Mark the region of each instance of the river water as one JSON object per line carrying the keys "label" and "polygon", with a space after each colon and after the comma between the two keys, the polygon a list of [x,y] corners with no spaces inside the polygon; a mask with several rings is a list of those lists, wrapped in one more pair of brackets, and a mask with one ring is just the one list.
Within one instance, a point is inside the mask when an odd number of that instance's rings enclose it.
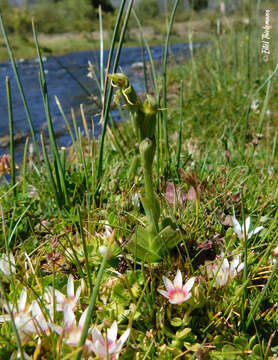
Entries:
{"label": "river water", "polygon": [[[54,97],[56,95],[59,99],[66,114],[70,114],[70,108],[72,107],[78,111],[80,103],[84,103],[88,110],[92,103],[88,95],[78,83],[69,73],[69,71],[88,89],[93,96],[99,94],[95,81],[87,77],[89,59],[98,69],[99,57],[99,51],[82,51],[80,52],[74,52],[59,56],[50,56],[44,57],[45,76],[47,83],[51,115],[58,144],[62,146],[66,146],[70,144],[70,138],[63,119],[56,104]],[[14,125],[15,131],[19,138],[15,150],[17,160],[21,158],[26,136],[30,136],[30,132],[23,105],[17,86],[15,78],[10,62],[5,62],[0,64],[0,156],[8,151],[8,116],[5,83],[5,77],[10,76],[12,97]],[[41,132],[47,135],[46,119],[44,109],[38,78],[39,64],[37,59],[21,59],[17,61],[18,71],[23,85],[25,94],[30,111],[37,138]],[[122,49],[118,68],[127,74],[136,91],[141,92],[145,92],[143,72],[135,70],[132,64],[142,61],[142,52],[140,47],[128,47]],[[175,43],[170,46],[169,53],[178,56],[182,59],[189,55],[189,47],[188,43]],[[96,137],[100,132],[98,110],[96,106],[92,106],[90,114],[87,118],[89,123],[93,122],[96,125],[94,130]],[[159,68],[159,61],[162,57],[163,51],[163,47],[159,46],[151,46],[152,55]],[[118,112],[114,110],[112,114],[114,120],[120,120]],[[104,64],[106,64],[108,55],[108,50],[104,50]],[[195,43],[193,47],[201,47],[207,43]],[[81,127],[81,121],[78,116],[78,122]],[[144,59],[148,60],[147,52]]]}

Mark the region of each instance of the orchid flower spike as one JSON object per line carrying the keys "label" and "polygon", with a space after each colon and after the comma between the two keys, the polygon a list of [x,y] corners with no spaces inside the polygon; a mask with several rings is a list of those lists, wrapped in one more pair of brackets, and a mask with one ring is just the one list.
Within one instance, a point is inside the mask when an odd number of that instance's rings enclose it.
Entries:
{"label": "orchid flower spike", "polygon": [[182,280],[182,275],[180,270],[177,270],[177,273],[174,279],[173,283],[167,278],[163,276],[163,280],[167,291],[162,290],[158,289],[158,292],[162,295],[168,299],[171,304],[180,304],[186,301],[192,296],[191,292],[190,292],[193,286],[195,281],[195,277],[190,278],[185,284],[183,287]]}
{"label": "orchid flower spike", "polygon": [[92,342],[91,349],[99,359],[103,360],[118,359],[122,348],[124,344],[127,340],[130,334],[130,328],[127,329],[122,335],[117,342],[117,335],[118,329],[116,320],[114,321],[111,327],[107,331],[107,336],[108,337],[104,338],[98,329],[95,326],[92,331]]}
{"label": "orchid flower spike", "polygon": [[[244,225],[241,226],[235,216],[233,216],[232,219],[234,230],[240,239],[243,239],[244,237]],[[246,233],[247,238],[249,239],[254,235],[261,231],[264,227],[262,226],[260,226],[249,232],[250,222],[250,217],[247,217],[245,221],[245,225]]]}

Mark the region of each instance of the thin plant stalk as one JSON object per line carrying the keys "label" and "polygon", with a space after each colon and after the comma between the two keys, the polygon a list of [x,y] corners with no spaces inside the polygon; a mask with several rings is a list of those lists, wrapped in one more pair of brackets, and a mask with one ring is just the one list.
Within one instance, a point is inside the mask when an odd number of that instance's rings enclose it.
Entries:
{"label": "thin plant stalk", "polygon": [[[83,328],[78,346],[82,347],[85,343],[86,339],[89,329],[91,319],[95,304],[99,289],[100,285],[104,272],[105,267],[110,249],[111,246],[114,240],[115,234],[115,230],[114,230],[109,241],[106,252],[105,252],[100,268],[99,268],[97,276],[95,285],[93,291],[91,295],[88,309],[87,314]],[[75,360],[80,360],[82,355],[82,350],[80,350],[77,354],[75,358]]]}
{"label": "thin plant stalk", "polygon": [[81,159],[84,169],[86,182],[86,187],[88,188],[89,181],[88,176],[87,167],[86,163],[83,149],[82,144],[82,138],[80,128],[78,128],[78,136],[79,144]]}
{"label": "thin plant stalk", "polygon": [[268,290],[271,283],[276,273],[276,271],[278,267],[278,263],[277,258],[274,264],[272,272],[270,276],[267,281],[266,285],[265,285],[260,297],[258,299],[255,304],[252,308],[248,316],[248,318],[246,324],[246,330],[248,329],[252,321],[252,320],[256,314],[261,303],[265,295]]}
{"label": "thin plant stalk", "polygon": [[28,211],[32,204],[33,203],[30,203],[23,212],[20,216],[13,228],[9,236],[8,241],[8,248],[10,248],[12,244],[13,237],[21,221],[25,215],[27,211]]}
{"label": "thin plant stalk", "polygon": [[[37,38],[35,27],[34,18],[32,24],[33,35],[38,57],[39,60],[40,70],[39,76],[42,93],[47,121],[50,140],[51,150],[53,157],[55,171],[56,175],[56,180],[59,189],[59,184],[61,184],[62,194],[63,192],[63,198],[66,204],[69,204],[68,196],[62,167],[60,157],[58,151],[57,145],[50,112],[48,95],[47,86],[45,78],[45,72],[40,49]],[[57,164],[57,171],[55,164]],[[60,188],[59,191],[60,193]]]}
{"label": "thin plant stalk", "polygon": [[[102,114],[102,131],[99,148],[99,154],[97,175],[98,187],[100,186],[100,180],[102,176],[103,168],[103,156],[104,142],[106,133],[106,129],[108,120],[108,115],[112,98],[112,87],[110,83],[106,102],[103,109]],[[114,73],[116,72],[122,47],[127,26],[131,10],[133,4],[133,0],[130,0],[129,5],[127,9],[124,21],[121,32],[117,50],[113,66],[112,72]],[[125,0],[122,0],[121,7],[119,13],[114,30],[113,36],[111,44],[110,52],[109,56],[111,61],[112,56],[114,47],[115,46],[116,36],[118,33],[118,29],[120,21],[121,21],[122,13],[125,4]],[[108,73],[110,65],[109,61],[107,66],[106,81],[106,87],[107,85]]]}
{"label": "thin plant stalk", "polygon": [[72,144],[75,144],[75,140],[70,124],[68,119],[64,112],[64,111],[59,100],[57,96],[55,96],[55,101],[60,112],[67,126],[67,128],[69,132],[72,142]]}
{"label": "thin plant stalk", "polygon": [[104,49],[103,30],[102,13],[102,9],[100,4],[99,6],[99,23],[100,41],[100,47],[99,51],[100,61],[99,67],[100,65],[100,83],[101,101],[103,105],[104,95]]}
{"label": "thin plant stalk", "polygon": [[22,193],[25,194],[26,188],[26,171],[27,157],[27,153],[29,138],[27,137],[25,142],[23,156],[22,174]]}
{"label": "thin plant stalk", "polygon": [[245,304],[247,297],[247,281],[248,271],[247,267],[248,263],[247,264],[248,246],[248,238],[247,233],[245,220],[244,203],[243,193],[242,186],[240,191],[241,199],[241,207],[242,215],[243,227],[244,255],[244,261],[243,278],[242,282],[243,282],[242,305],[241,303],[241,325],[244,329],[245,327]]}
{"label": "thin plant stalk", "polygon": [[259,122],[257,130],[257,133],[261,133],[262,131],[264,118],[266,113],[269,97],[271,84],[271,80],[270,80],[267,85],[265,98],[264,100],[263,107],[260,114]]}
{"label": "thin plant stalk", "polygon": [[167,89],[166,91],[167,72],[167,68],[168,50],[170,37],[172,30],[173,25],[176,12],[179,2],[179,0],[176,0],[173,6],[171,14],[167,33],[165,43],[163,55],[162,76],[162,106],[164,110],[163,115],[162,114],[164,135],[166,143],[166,165],[168,168],[170,161],[170,151],[168,134],[167,117],[167,101],[166,97]]}
{"label": "thin plant stalk", "polygon": [[83,125],[85,132],[88,143],[90,141],[90,137],[89,132],[88,125],[84,110],[84,104],[80,104],[80,111],[83,124]]}
{"label": "thin plant stalk", "polygon": [[140,36],[142,36],[143,42],[148,54],[149,59],[151,66],[151,71],[154,89],[157,97],[157,101],[158,105],[160,101],[160,96],[158,87],[157,74],[154,62],[150,48],[150,47],[143,33],[143,30],[142,25],[134,9],[132,9],[132,12],[135,19],[138,25],[139,30],[140,32]]}
{"label": "thin plant stalk", "polygon": [[252,100],[256,98],[257,94],[262,90],[275,75],[278,70],[278,64],[277,64],[274,70],[265,80],[254,93],[250,102],[250,104],[247,111],[245,122],[244,134],[243,139],[242,148],[243,148],[242,152],[243,152],[245,145],[247,137],[248,130],[249,124],[249,118],[251,110],[251,106]]}
{"label": "thin plant stalk", "polygon": [[82,242],[85,258],[85,265],[86,263],[88,282],[89,280],[90,295],[92,294],[93,288],[91,276],[91,273],[89,263],[89,259],[87,246],[83,228],[83,223],[81,217],[81,212],[79,206],[78,209],[78,213],[80,226],[80,230]]}
{"label": "thin plant stalk", "polygon": [[179,174],[178,171],[180,163],[181,144],[182,138],[182,128],[183,110],[183,81],[181,81],[180,96],[180,114],[179,131],[178,144],[177,149],[176,166],[176,170],[177,174]]}
{"label": "thin plant stalk", "polygon": [[29,107],[28,107],[25,95],[22,84],[15,61],[15,59],[12,48],[11,47],[9,41],[3,22],[2,17],[0,11],[0,27],[4,37],[5,42],[8,52],[12,66],[15,76],[18,87],[23,103],[27,119],[30,129],[33,143],[34,143],[36,155],[37,157],[37,161],[40,162],[39,148],[38,143],[36,139],[34,127],[31,118]]}
{"label": "thin plant stalk", "polygon": [[59,195],[59,194],[57,191],[57,187],[53,176],[51,167],[47,153],[45,146],[44,141],[43,135],[41,133],[41,142],[43,155],[46,166],[46,168],[48,175],[49,182],[51,187],[54,194],[55,199],[58,207],[62,206],[61,205],[61,201]]}
{"label": "thin plant stalk", "polygon": [[10,84],[10,80],[9,77],[6,77],[6,88],[8,107],[8,114],[9,124],[10,142],[10,146],[11,166],[11,177],[14,195],[15,197],[16,195],[16,182],[15,169],[14,148],[14,128],[13,115],[12,100]]}
{"label": "thin plant stalk", "polygon": [[13,313],[10,307],[10,305],[8,299],[6,295],[5,289],[1,280],[0,279],[0,284],[2,295],[7,306],[9,314],[11,318],[12,327],[14,332],[17,345],[20,355],[22,360],[24,360],[26,359],[24,353],[20,337],[18,330],[17,330],[14,318]]}

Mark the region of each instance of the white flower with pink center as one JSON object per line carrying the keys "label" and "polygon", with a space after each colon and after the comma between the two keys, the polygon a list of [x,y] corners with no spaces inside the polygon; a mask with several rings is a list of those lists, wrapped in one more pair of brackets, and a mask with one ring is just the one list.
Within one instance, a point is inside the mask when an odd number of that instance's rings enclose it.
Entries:
{"label": "white flower with pink center", "polygon": [[[67,344],[71,346],[78,346],[81,336],[87,314],[88,308],[83,312],[77,325],[75,316],[70,305],[66,304],[64,308],[64,327],[59,326],[55,324],[51,323],[49,325],[53,330],[61,336],[63,336],[63,341]],[[88,352],[91,345],[91,340],[86,339],[84,347],[85,352]]]}
{"label": "white flower with pink center", "polygon": [[105,339],[95,326],[92,331],[92,340],[91,349],[96,355],[99,359],[103,360],[118,359],[121,350],[124,344],[128,338],[130,334],[130,329],[127,329],[122,335],[117,342],[117,334],[118,330],[116,321],[114,321],[111,327],[107,331],[107,335]]}
{"label": "white flower with pink center", "polygon": [[74,283],[73,276],[69,274],[67,285],[67,295],[65,295],[57,289],[53,289],[50,285],[46,290],[46,291],[44,295],[44,300],[46,304],[45,307],[49,310],[51,319],[53,318],[53,295],[55,296],[56,310],[57,311],[64,311],[65,305],[69,305],[72,310],[75,310],[79,298],[81,293],[81,287],[80,285],[77,289],[75,293],[74,288]]}
{"label": "white flower with pink center", "polygon": [[[7,313],[12,312],[13,319],[21,340],[23,344],[24,343],[28,342],[32,334],[40,334],[40,330],[37,325],[36,320],[31,314],[32,306],[26,307],[27,303],[27,292],[25,287],[22,291],[17,305],[10,303],[9,304],[3,303],[4,307]],[[0,323],[8,321],[11,321],[11,314],[0,315]]]}
{"label": "white flower with pink center", "polygon": [[195,277],[190,278],[183,286],[182,279],[182,275],[180,270],[177,270],[177,273],[174,279],[174,283],[167,278],[163,276],[163,280],[167,291],[162,290],[158,289],[158,292],[162,295],[168,299],[171,304],[180,304],[186,301],[191,298],[192,294],[190,292],[193,286],[195,281]]}

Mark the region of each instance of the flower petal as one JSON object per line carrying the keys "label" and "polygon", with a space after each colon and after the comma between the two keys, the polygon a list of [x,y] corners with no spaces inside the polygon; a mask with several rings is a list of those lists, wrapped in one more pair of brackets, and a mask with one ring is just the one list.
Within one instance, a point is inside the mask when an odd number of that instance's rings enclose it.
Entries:
{"label": "flower petal", "polygon": [[64,310],[64,322],[66,330],[70,328],[73,325],[77,326],[76,325],[76,321],[75,316],[70,305],[66,304]]}
{"label": "flower petal", "polygon": [[262,226],[260,226],[251,231],[248,235],[248,239],[252,237],[254,235],[261,231],[264,227]]}
{"label": "flower petal", "polygon": [[162,295],[168,299],[169,299],[169,295],[167,291],[162,290],[158,289],[157,291]]}
{"label": "flower petal", "polygon": [[194,277],[191,278],[187,281],[183,287],[183,290],[188,294],[192,288],[194,284],[196,278]]}
{"label": "flower petal", "polygon": [[174,288],[174,286],[172,282],[167,278],[165,276],[161,277],[163,278],[163,281],[165,285],[167,291],[169,291]]}
{"label": "flower petal", "polygon": [[62,327],[52,323],[50,323],[48,324],[51,329],[60,335],[61,335],[61,334],[63,330],[63,329]]}
{"label": "flower petal", "polygon": [[108,352],[106,347],[104,343],[102,343],[98,340],[97,340],[94,345],[96,354],[97,355],[102,359],[105,355],[106,357],[107,352]]}
{"label": "flower petal", "polygon": [[174,287],[178,288],[182,288],[182,275],[180,270],[178,268],[177,273],[174,279]]}
{"label": "flower petal", "polygon": [[68,278],[67,287],[67,296],[72,299],[74,298],[74,285],[73,276],[70,274]]}
{"label": "flower petal", "polygon": [[244,262],[243,262],[240,264],[239,265],[237,268],[237,273],[241,272],[244,268]]}
{"label": "flower petal", "polygon": [[92,339],[94,344],[96,344],[97,341],[101,343],[102,344],[106,343],[105,342],[103,337],[99,330],[98,331],[97,327],[94,327],[92,331]]}
{"label": "flower petal", "polygon": [[[245,221],[246,233],[248,234],[249,229],[250,225],[250,217],[247,217]],[[243,230],[244,232],[244,229]]]}
{"label": "flower petal", "polygon": [[222,268],[224,272],[230,271],[229,270],[229,263],[226,257],[223,261],[221,268]]}
{"label": "flower petal", "polygon": [[27,298],[27,293],[26,288],[24,288],[21,293],[19,300],[18,307],[18,311],[20,312],[24,312],[26,304]]}
{"label": "flower petal", "polygon": [[109,354],[116,354],[120,352],[124,344],[128,338],[130,334],[130,328],[124,332],[117,343],[109,349]]}
{"label": "flower petal", "polygon": [[85,310],[81,316],[78,324],[79,329],[81,330],[83,329],[87,314],[88,310],[88,308],[86,309]]}
{"label": "flower petal", "polygon": [[117,323],[115,320],[112,325],[107,331],[107,337],[109,344],[110,342],[115,343],[117,338],[117,332],[118,330]]}
{"label": "flower petal", "polygon": [[235,216],[232,216],[232,219],[234,230],[238,236],[242,236],[242,229],[238,221]]}
{"label": "flower petal", "polygon": [[192,294],[190,292],[187,296],[183,297],[182,301],[181,299],[174,298],[169,300],[170,303],[173,304],[180,304],[184,302],[190,298],[191,298]]}

